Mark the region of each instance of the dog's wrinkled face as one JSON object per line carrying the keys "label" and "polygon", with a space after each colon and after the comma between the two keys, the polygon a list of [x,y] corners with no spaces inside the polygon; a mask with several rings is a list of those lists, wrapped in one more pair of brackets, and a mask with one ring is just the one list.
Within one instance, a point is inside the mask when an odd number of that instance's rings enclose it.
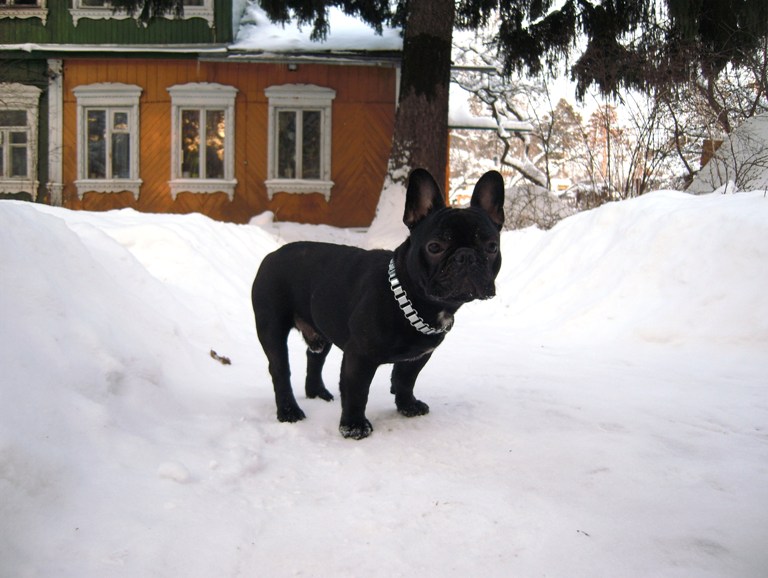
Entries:
{"label": "dog's wrinkled face", "polygon": [[458,305],[477,299],[488,299],[495,295],[495,279],[501,264],[499,248],[499,232],[484,213],[478,209],[453,209],[447,208],[430,216],[412,232],[411,239],[413,249],[409,256],[409,271],[420,283],[423,294],[431,300]]}
{"label": "dog's wrinkled face", "polygon": [[411,246],[406,263],[410,277],[419,284],[420,293],[429,300],[456,306],[477,299],[488,299],[495,295],[495,278],[502,262],[499,247],[501,225],[503,221],[503,180],[497,172],[491,171],[482,177],[475,187],[470,207],[466,209],[447,208],[433,178],[414,172],[410,178],[404,222],[411,228],[410,242]]}

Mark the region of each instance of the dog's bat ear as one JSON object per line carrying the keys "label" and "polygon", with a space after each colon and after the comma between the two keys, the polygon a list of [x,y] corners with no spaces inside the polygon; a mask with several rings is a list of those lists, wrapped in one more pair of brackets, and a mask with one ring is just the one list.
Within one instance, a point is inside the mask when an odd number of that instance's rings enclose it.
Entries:
{"label": "dog's bat ear", "polygon": [[410,230],[430,213],[441,208],[445,208],[445,198],[440,188],[430,173],[420,168],[412,171],[409,177],[403,221]]}
{"label": "dog's bat ear", "polygon": [[501,230],[504,223],[504,180],[500,173],[496,171],[487,171],[476,184],[473,193],[469,206],[482,209],[487,213],[493,223]]}

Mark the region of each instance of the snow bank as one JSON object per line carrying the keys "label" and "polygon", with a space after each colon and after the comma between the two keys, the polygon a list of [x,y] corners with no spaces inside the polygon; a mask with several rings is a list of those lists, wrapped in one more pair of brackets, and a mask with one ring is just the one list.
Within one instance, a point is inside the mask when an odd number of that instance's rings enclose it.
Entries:
{"label": "snow bank", "polygon": [[713,343],[743,345],[768,344],[768,299],[762,298],[768,282],[768,268],[759,265],[768,262],[768,245],[765,241],[768,200],[760,193],[742,194],[731,197],[712,195],[694,198],[686,193],[656,192],[633,200],[611,204],[564,220],[548,233],[529,232],[539,240],[523,255],[515,253],[516,236],[507,236],[503,254],[506,263],[513,261],[502,273],[503,294],[501,298],[512,321],[533,328],[551,327],[570,339],[585,332],[611,339],[630,338],[665,344],[680,343]]}
{"label": "snow bank", "polygon": [[[338,230],[269,224],[242,226],[218,223],[197,215],[146,215],[127,210],[95,214],[9,201],[0,201],[0,368],[0,576],[171,576],[471,576],[763,576],[768,562],[768,370],[765,289],[768,284],[768,200],[761,194],[693,196],[662,192],[571,217],[547,232],[530,229],[505,233],[497,299],[463,307],[455,328],[422,374],[417,392],[432,407],[430,415],[407,420],[395,412],[384,369],[376,375],[367,412],[376,430],[365,442],[344,441],[338,433],[339,403],[299,399],[309,418],[298,424],[277,423],[265,361],[256,340],[249,300],[250,283],[262,257],[283,242],[302,236],[391,246],[401,237],[396,225],[373,240]],[[303,369],[303,345],[295,335],[290,342],[298,393]],[[325,376],[333,390],[341,356],[333,351]],[[400,228],[402,208],[390,207]]]}

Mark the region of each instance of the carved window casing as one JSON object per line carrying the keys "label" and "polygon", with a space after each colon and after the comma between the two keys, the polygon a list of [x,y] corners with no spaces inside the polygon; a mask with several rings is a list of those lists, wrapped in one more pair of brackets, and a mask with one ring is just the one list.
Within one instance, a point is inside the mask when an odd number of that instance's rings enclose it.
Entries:
{"label": "carved window casing", "polygon": [[36,199],[38,186],[37,175],[38,141],[38,114],[41,90],[37,87],[14,83],[0,83],[0,193],[13,193],[26,192]]}
{"label": "carved window casing", "polygon": [[113,193],[129,191],[138,199],[142,182],[139,176],[139,101],[142,90],[139,86],[118,83],[100,83],[76,87],[73,91],[77,99],[78,158],[76,187],[80,199],[87,192]]}
{"label": "carved window casing", "polygon": [[320,193],[329,201],[333,184],[331,180],[332,104],[336,92],[332,89],[313,85],[289,84],[264,89],[269,101],[268,138],[268,177],[265,183],[270,200],[276,193]]}
{"label": "carved window casing", "polygon": [[171,162],[171,194],[175,200],[179,192],[208,193],[225,192],[232,201],[237,182],[234,176],[235,108],[236,88],[215,83],[189,83],[168,88],[172,101]]}

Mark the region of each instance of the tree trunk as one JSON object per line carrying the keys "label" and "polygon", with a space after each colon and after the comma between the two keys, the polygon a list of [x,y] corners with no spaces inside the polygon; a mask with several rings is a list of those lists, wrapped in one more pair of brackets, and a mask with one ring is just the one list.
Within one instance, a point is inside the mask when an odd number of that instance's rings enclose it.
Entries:
{"label": "tree trunk", "polygon": [[455,0],[411,0],[404,32],[404,39],[399,104],[396,116],[393,143],[389,164],[389,177],[394,182],[404,182],[408,172],[400,169],[424,168],[432,173],[438,183],[444,186],[446,179],[448,136],[448,103],[451,61],[452,33],[455,16]]}

